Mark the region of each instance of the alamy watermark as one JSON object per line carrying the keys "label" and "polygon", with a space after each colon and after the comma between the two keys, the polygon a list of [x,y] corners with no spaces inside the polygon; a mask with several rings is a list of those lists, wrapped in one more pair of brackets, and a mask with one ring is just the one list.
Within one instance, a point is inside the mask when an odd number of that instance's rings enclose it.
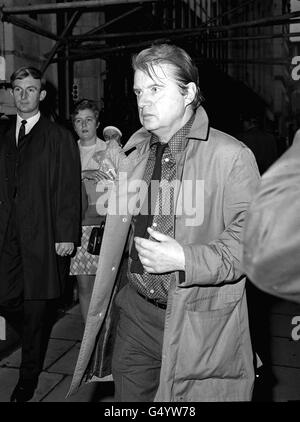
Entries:
{"label": "alamy watermark", "polygon": [[300,338],[300,316],[294,316],[291,321],[291,324],[296,326],[292,329],[291,333],[291,336],[294,341],[298,341]]}
{"label": "alamy watermark", "polygon": [[300,56],[294,56],[292,59],[291,64],[296,67],[294,67],[291,72],[291,76],[294,81],[296,81],[300,80]]}
{"label": "alamy watermark", "polygon": [[204,220],[204,180],[180,180],[169,181],[164,179],[159,182],[155,180],[151,181],[149,200],[147,195],[148,189],[147,183],[143,180],[128,180],[127,172],[120,172],[118,178],[120,182],[108,188],[101,184],[96,185],[99,196],[96,203],[96,208],[99,215],[136,215],[140,213],[144,215],[150,214],[155,215],[174,215],[185,217],[185,226],[200,226]]}

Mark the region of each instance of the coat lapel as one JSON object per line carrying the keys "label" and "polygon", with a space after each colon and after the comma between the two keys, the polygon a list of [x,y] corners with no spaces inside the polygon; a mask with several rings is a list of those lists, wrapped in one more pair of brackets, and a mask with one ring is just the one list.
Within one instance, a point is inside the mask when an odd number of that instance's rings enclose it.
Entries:
{"label": "coat lapel", "polygon": [[132,216],[137,210],[136,204],[137,192],[142,180],[148,156],[148,151],[137,149],[129,156],[120,161],[119,174],[118,180],[111,193],[109,200],[108,211],[95,281],[82,343],[86,346],[80,350],[73,379],[68,395],[74,393],[78,388],[82,381],[91,358],[98,346],[98,333],[104,328],[103,323],[114,289],[117,274],[130,226]]}

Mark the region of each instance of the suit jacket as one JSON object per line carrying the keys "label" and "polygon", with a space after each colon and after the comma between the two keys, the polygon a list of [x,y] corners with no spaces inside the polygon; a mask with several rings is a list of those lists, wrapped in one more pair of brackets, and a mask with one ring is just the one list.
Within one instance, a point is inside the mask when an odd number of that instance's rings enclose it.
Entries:
{"label": "suit jacket", "polygon": [[245,224],[244,241],[244,252],[243,263],[244,269],[251,281],[262,290],[285,299],[300,302],[300,131],[295,136],[293,145],[271,167],[262,177],[261,185],[251,204]]}
{"label": "suit jacket", "polygon": [[[58,267],[58,256],[55,250],[55,242],[78,242],[80,237],[80,161],[78,147],[69,131],[41,116],[38,122],[26,136],[17,148],[15,139],[16,119],[14,119],[2,136],[0,144],[0,254],[5,240],[5,235],[13,204],[16,206],[16,213],[20,236],[20,243],[24,275],[24,299],[49,299],[59,297],[63,290],[63,282],[60,278]],[[17,188],[17,197],[13,198]]]}

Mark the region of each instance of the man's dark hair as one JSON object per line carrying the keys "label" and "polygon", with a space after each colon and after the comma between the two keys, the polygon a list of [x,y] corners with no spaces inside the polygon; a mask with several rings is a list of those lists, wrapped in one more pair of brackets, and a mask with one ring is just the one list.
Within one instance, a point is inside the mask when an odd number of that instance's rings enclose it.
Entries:
{"label": "man's dark hair", "polygon": [[23,66],[19,68],[11,75],[10,80],[10,82],[13,89],[13,87],[14,81],[18,79],[23,79],[29,76],[30,76],[35,79],[37,79],[41,81],[41,90],[44,90],[46,85],[46,80],[44,79],[40,70],[32,66]]}
{"label": "man's dark hair", "polygon": [[174,77],[178,85],[184,94],[186,90],[187,83],[194,82],[197,89],[194,100],[191,104],[194,109],[198,107],[203,100],[199,85],[199,75],[198,70],[192,59],[185,50],[175,45],[167,44],[156,44],[158,45],[153,45],[149,48],[143,50],[132,58],[132,64],[134,71],[139,70],[147,74],[152,78],[155,74],[153,66],[163,64],[168,64],[173,66],[174,70]]}
{"label": "man's dark hair", "polygon": [[81,99],[80,101],[75,104],[75,107],[73,111],[71,116],[72,120],[73,123],[75,118],[75,117],[78,113],[81,110],[85,110],[87,109],[92,110],[95,116],[96,121],[98,121],[99,117],[100,111],[95,101],[87,99]]}

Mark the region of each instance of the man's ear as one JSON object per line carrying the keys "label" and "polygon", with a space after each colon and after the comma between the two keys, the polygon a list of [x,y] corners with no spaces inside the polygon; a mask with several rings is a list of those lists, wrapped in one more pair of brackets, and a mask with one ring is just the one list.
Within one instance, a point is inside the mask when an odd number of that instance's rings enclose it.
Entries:
{"label": "man's ear", "polygon": [[197,91],[196,84],[193,82],[191,82],[186,85],[185,100],[186,106],[190,105],[193,101],[195,97]]}
{"label": "man's ear", "polygon": [[40,95],[40,101],[43,101],[45,98],[47,94],[47,91],[45,90],[41,90]]}
{"label": "man's ear", "polygon": [[13,89],[11,88],[9,88],[9,91],[10,95],[14,96],[13,95]]}

